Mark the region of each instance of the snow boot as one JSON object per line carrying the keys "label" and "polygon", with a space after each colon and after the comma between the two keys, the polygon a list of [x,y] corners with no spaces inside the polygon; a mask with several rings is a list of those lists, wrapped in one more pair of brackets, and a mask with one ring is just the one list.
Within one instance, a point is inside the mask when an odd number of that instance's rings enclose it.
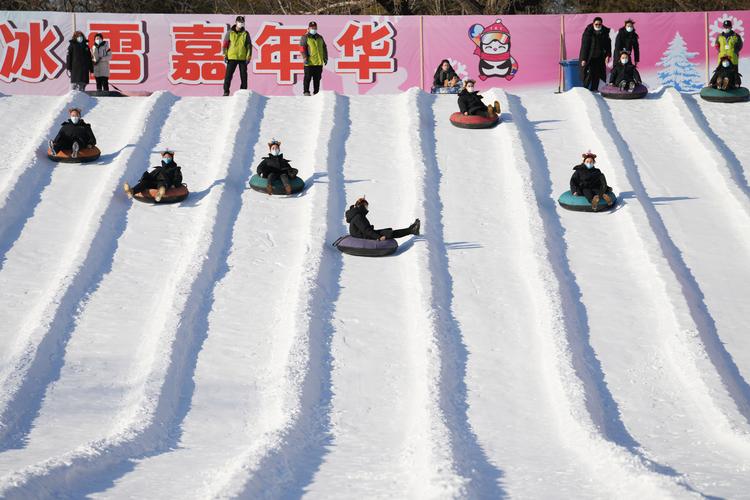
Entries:
{"label": "snow boot", "polygon": [[133,194],[131,188],[131,186],[127,182],[123,184],[123,189],[130,200],[131,199],[133,198]]}
{"label": "snow boot", "polygon": [[156,202],[160,202],[166,191],[166,187],[162,185],[158,189],[155,199]]}
{"label": "snow boot", "polygon": [[628,88],[628,92],[632,93],[634,90],[636,86],[636,84],[633,80],[633,82],[630,82]]}
{"label": "snow boot", "polygon": [[291,191],[292,191],[291,185],[287,183],[288,184],[284,184],[284,190],[286,194],[287,195],[291,195]]}
{"label": "snow boot", "polygon": [[626,89],[627,82],[623,81],[619,84],[619,88],[621,91],[625,91]]}
{"label": "snow boot", "polygon": [[71,157],[73,158],[77,158],[80,147],[78,143],[79,142],[73,142],[72,148],[72,152]]}
{"label": "snow boot", "polygon": [[49,149],[53,155],[56,155],[57,153],[53,140],[50,139],[48,142]]}
{"label": "snow boot", "polygon": [[495,101],[493,105],[494,110],[496,115],[500,115],[501,111],[500,104],[498,101]]}
{"label": "snow boot", "polygon": [[726,77],[725,77],[721,80],[720,89],[726,91],[728,88],[729,83],[729,79]]}
{"label": "snow boot", "polygon": [[303,95],[306,96],[311,96],[310,92],[304,92]]}
{"label": "snow boot", "polygon": [[417,218],[414,223],[410,226],[411,233],[414,235],[418,235],[420,234],[420,230],[421,224],[420,219]]}
{"label": "snow boot", "polygon": [[592,210],[595,212],[599,210],[599,203],[600,199],[599,195],[595,195],[592,199],[591,204]]}
{"label": "snow boot", "polygon": [[266,191],[268,195],[272,195],[273,193],[273,188],[271,180],[270,182],[269,180],[266,187]]}
{"label": "snow boot", "polygon": [[225,97],[230,95],[229,92],[224,92],[223,95]]}
{"label": "snow boot", "polygon": [[602,195],[602,197],[607,204],[608,206],[612,206],[612,205],[614,201],[610,195],[606,193]]}

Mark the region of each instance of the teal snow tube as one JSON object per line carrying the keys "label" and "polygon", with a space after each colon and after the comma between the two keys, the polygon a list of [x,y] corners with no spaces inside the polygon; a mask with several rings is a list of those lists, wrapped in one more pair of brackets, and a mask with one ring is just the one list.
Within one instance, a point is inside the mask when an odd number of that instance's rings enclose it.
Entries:
{"label": "teal snow tube", "polygon": [[[568,190],[561,195],[558,200],[559,203],[563,208],[574,211],[593,212],[591,204],[584,196],[575,196]],[[600,211],[604,211],[612,209],[617,203],[617,195],[611,190],[606,193],[614,199],[613,205],[608,206],[604,198],[600,199],[598,206]]]}
{"label": "teal snow tube", "polygon": [[700,92],[700,96],[705,100],[712,102],[718,102],[731,103],[748,101],[750,98],[750,91],[748,88],[742,87],[726,90],[721,90],[710,87],[704,87]]}
{"label": "teal snow tube", "polygon": [[[267,179],[256,174],[251,177],[249,184],[252,189],[265,193],[268,183]],[[300,177],[295,177],[289,180],[292,194],[300,192],[304,189],[305,185],[304,181]],[[273,184],[273,194],[284,195],[285,193],[283,184],[280,179],[276,179]]]}

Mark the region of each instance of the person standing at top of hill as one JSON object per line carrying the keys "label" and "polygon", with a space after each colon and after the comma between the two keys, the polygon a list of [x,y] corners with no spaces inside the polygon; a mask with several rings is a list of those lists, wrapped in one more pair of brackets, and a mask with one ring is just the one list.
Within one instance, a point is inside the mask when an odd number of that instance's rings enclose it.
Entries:
{"label": "person standing at top of hill", "polygon": [[631,19],[627,19],[616,35],[614,53],[620,55],[623,51],[628,53],[631,62],[637,66],[640,60],[639,37],[634,28],[634,21]]}
{"label": "person standing at top of hill", "polygon": [[324,66],[328,61],[327,47],[323,37],[317,32],[317,22],[311,21],[308,26],[308,32],[300,38],[300,44],[302,50],[304,66],[303,92],[305,96],[310,96],[310,83],[312,80],[313,86],[313,94],[317,94],[320,89],[320,83]]}
{"label": "person standing at top of hill", "polygon": [[610,29],[603,25],[603,21],[601,17],[595,17],[592,23],[586,27],[582,35],[582,40],[579,58],[581,68],[584,87],[592,91],[598,91],[599,81],[606,81],[606,65],[610,61],[612,52],[610,34]]}
{"label": "person standing at top of hill", "polygon": [[223,88],[224,92],[223,96],[228,96],[232,79],[236,68],[239,67],[241,83],[240,89],[247,89],[247,67],[248,63],[251,59],[252,53],[251,39],[249,34],[245,29],[245,20],[244,16],[237,16],[235,24],[228,30],[224,38],[223,45],[223,50],[226,66],[226,71]]}
{"label": "person standing at top of hill", "polygon": [[717,37],[715,45],[719,53],[718,56],[719,60],[723,59],[725,56],[728,57],[733,66],[737,68],[739,61],[739,53],[743,46],[743,40],[732,28],[732,22],[728,19],[723,22],[722,33]]}
{"label": "person standing at top of hill", "polygon": [[97,91],[109,91],[109,85],[108,81],[110,74],[110,70],[111,50],[107,41],[103,37],[101,33],[95,34],[95,44],[92,48],[93,64],[93,71],[96,81]]}
{"label": "person standing at top of hill", "polygon": [[86,86],[89,82],[89,75],[93,68],[92,56],[86,39],[81,31],[75,31],[72,38],[69,43],[66,59],[66,68],[70,77],[71,85],[72,90],[84,91]]}

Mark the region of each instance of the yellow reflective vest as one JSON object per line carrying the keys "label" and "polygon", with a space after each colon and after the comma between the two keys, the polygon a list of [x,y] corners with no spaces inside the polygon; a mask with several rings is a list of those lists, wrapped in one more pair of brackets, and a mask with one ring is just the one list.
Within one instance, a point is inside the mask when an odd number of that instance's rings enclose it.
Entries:
{"label": "yellow reflective vest", "polygon": [[739,52],[742,47],[742,39],[733,31],[728,35],[720,34],[717,40],[716,45],[719,51],[718,59],[721,60],[725,56],[729,57],[733,65],[737,66],[739,59]]}

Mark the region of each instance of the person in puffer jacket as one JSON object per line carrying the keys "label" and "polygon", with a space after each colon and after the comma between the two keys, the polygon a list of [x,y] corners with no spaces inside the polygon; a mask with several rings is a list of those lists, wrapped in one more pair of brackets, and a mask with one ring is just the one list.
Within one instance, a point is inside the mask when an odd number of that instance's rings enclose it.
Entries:
{"label": "person in puffer jacket", "polygon": [[623,90],[633,91],[635,87],[641,84],[641,78],[639,72],[630,60],[628,52],[622,51],[617,62],[614,65],[610,77],[609,84]]}
{"label": "person in puffer jacket", "polygon": [[584,196],[592,205],[592,211],[598,211],[599,207],[599,201],[603,198],[607,205],[611,206],[614,202],[614,197],[610,194],[611,188],[607,187],[607,182],[605,176],[595,165],[596,154],[589,152],[583,154],[583,162],[573,168],[574,172],[570,180],[570,191],[575,196]]}
{"label": "person in puffer jacket", "polygon": [[410,235],[420,235],[420,220],[416,219],[409,227],[402,229],[394,230],[390,228],[376,230],[367,218],[369,204],[365,197],[361,197],[352,205],[348,209],[345,214],[346,222],[349,223],[349,234],[353,237],[357,238],[382,241],[388,239],[394,239],[404,237]]}
{"label": "person in puffer jacket", "polygon": [[66,151],[71,149],[73,158],[78,157],[78,151],[82,149],[90,148],[96,145],[96,140],[90,124],[85,122],[81,117],[81,109],[72,107],[69,111],[69,119],[63,123],[58,133],[54,139],[49,141],[49,149],[53,155],[62,150]]}
{"label": "person in puffer jacket", "polygon": [[280,179],[284,187],[285,192],[287,195],[291,194],[291,186],[289,181],[297,176],[298,170],[290,166],[289,160],[285,159],[280,150],[281,142],[273,138],[269,144],[269,156],[263,158],[261,162],[257,167],[256,172],[260,177],[268,179],[266,190],[269,195],[273,195],[273,183],[276,179]]}
{"label": "person in puffer jacket", "polygon": [[723,56],[713,74],[708,86],[721,90],[731,90],[741,86],[741,75],[738,71],[738,67],[733,64],[729,56]]}
{"label": "person in puffer jacket", "polygon": [[167,189],[180,186],[183,180],[181,169],[173,160],[175,151],[167,150],[162,151],[162,158],[161,165],[154,167],[151,172],[145,171],[136,185],[132,187],[127,183],[122,187],[130,199],[136,194],[153,189],[158,189],[157,195],[154,198],[156,202],[160,202]]}
{"label": "person in puffer jacket", "polygon": [[108,42],[104,40],[102,33],[96,33],[94,40],[94,46],[92,47],[93,65],[93,71],[96,82],[97,91],[109,91],[110,62],[112,55]]}
{"label": "person in puffer jacket", "polygon": [[458,104],[460,112],[465,116],[476,115],[488,118],[496,118],[500,111],[500,105],[496,100],[494,105],[485,105],[483,102],[483,97],[475,91],[475,81],[471,79],[466,80],[464,89],[458,95]]}

